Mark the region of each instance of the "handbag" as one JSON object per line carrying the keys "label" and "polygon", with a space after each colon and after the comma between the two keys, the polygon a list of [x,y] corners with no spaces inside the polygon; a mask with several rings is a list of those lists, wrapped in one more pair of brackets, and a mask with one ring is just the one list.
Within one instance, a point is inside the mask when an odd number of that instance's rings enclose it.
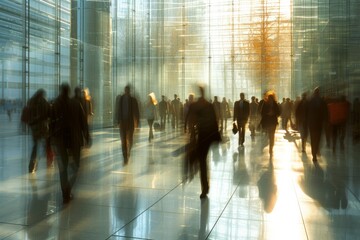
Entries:
{"label": "handbag", "polygon": [[232,131],[234,135],[238,132],[238,129],[236,124],[234,121]]}
{"label": "handbag", "polygon": [[160,123],[159,122],[155,122],[153,125],[155,131],[159,131],[161,126],[160,127]]}

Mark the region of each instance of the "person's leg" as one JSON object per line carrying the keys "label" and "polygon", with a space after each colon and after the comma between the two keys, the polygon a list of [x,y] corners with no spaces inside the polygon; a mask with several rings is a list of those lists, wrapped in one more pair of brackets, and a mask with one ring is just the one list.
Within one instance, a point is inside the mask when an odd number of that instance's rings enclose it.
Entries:
{"label": "person's leg", "polygon": [[241,145],[243,145],[245,140],[245,123],[242,123],[241,126]]}
{"label": "person's leg", "polygon": [[71,197],[71,188],[68,179],[68,155],[67,150],[62,140],[58,140],[56,145],[58,154],[60,157],[58,163],[59,172],[61,188],[63,197],[63,202],[66,203],[70,201]]}
{"label": "person's leg", "polygon": [[347,131],[346,127],[346,123],[344,123],[340,125],[339,128],[339,132],[340,138],[339,136],[340,142],[340,146],[342,150],[345,148],[345,143],[346,129]]}
{"label": "person's leg", "polygon": [[315,136],[314,136],[315,134],[313,128],[309,128],[310,140],[311,151],[312,155],[312,159],[314,162],[317,161],[317,156],[316,156],[317,154],[315,150]]}
{"label": "person's leg", "polygon": [[209,191],[209,182],[207,164],[207,155],[210,145],[210,143],[204,142],[200,145],[198,145],[198,154],[199,160],[200,174],[201,188],[202,192],[200,196],[200,198],[205,198]]}
{"label": "person's leg", "polygon": [[305,152],[306,146],[307,133],[307,129],[304,125],[300,125],[299,128],[301,139],[302,148],[302,152]]}
{"label": "person's leg", "polygon": [[310,130],[311,148],[311,150],[314,163],[315,162],[317,161],[317,154],[319,153],[319,149],[321,133],[321,127],[317,126],[313,126],[308,130]]}
{"label": "person's leg", "polygon": [[272,156],[273,153],[273,149],[275,141],[275,134],[276,126],[269,126],[268,129],[269,145],[269,152]]}
{"label": "person's leg", "polygon": [[78,172],[80,165],[80,160],[81,146],[77,144],[72,147],[73,159],[73,163],[71,166],[72,171],[71,176],[69,180],[70,187],[72,188],[76,180]]}
{"label": "person's leg", "polygon": [[171,120],[172,127],[174,130],[175,126],[175,115],[173,112]]}
{"label": "person's leg", "polygon": [[147,122],[148,120],[149,132],[149,138],[148,136],[149,143],[153,138],[153,125],[154,119],[148,119]]}
{"label": "person's leg", "polygon": [[165,129],[166,119],[166,115],[164,116],[163,114],[160,118],[161,126],[161,130],[164,130]]}
{"label": "person's leg", "polygon": [[36,171],[36,161],[38,144],[38,139],[33,136],[33,146],[31,154],[28,168],[30,174],[31,173],[32,173]]}
{"label": "person's leg", "polygon": [[179,116],[180,118],[179,113],[175,113],[176,117],[175,115],[175,125],[177,129],[179,126]]}
{"label": "person's leg", "polygon": [[224,128],[226,134],[227,126],[227,117],[226,116],[222,119],[224,119]]}
{"label": "person's leg", "polygon": [[331,133],[332,131],[331,139],[332,137],[332,149],[334,153],[336,149],[336,147],[337,141],[339,129],[339,126],[337,125],[332,125],[331,129],[332,129]]}
{"label": "person's leg", "polygon": [[122,150],[124,161],[126,163],[128,159],[127,145],[127,141],[125,125],[124,124],[120,124],[120,134]]}
{"label": "person's leg", "polygon": [[44,140],[46,141],[45,145],[46,143],[45,149],[46,147],[46,153],[47,163],[47,167],[49,167],[53,166],[54,158],[54,153],[52,148],[51,143],[50,137],[48,137]]}
{"label": "person's leg", "polygon": [[133,140],[134,130],[135,129],[132,128],[128,129],[126,133],[127,145],[127,153],[129,159],[131,151],[133,144]]}
{"label": "person's leg", "polygon": [[241,146],[242,144],[242,138],[241,140],[242,134],[241,124],[238,120],[237,122],[238,136],[238,145]]}

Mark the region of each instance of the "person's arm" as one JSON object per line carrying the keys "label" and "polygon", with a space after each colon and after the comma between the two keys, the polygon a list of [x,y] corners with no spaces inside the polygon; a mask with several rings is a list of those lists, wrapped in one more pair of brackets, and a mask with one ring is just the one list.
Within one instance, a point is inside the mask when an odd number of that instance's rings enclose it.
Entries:
{"label": "person's arm", "polygon": [[140,115],[140,113],[138,103],[136,99],[134,97],[133,100],[133,106],[134,122],[134,127],[137,128],[139,127]]}
{"label": "person's arm", "polygon": [[238,107],[237,106],[237,102],[234,103],[233,114],[233,122],[235,122],[237,118],[237,113],[238,115],[237,111]]}

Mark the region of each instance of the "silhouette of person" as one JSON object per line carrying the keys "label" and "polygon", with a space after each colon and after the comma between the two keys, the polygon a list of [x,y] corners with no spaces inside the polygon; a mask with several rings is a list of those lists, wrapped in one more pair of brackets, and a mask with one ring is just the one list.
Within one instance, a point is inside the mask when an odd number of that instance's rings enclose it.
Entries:
{"label": "silhouette of person", "polygon": [[161,130],[164,130],[166,125],[166,117],[168,113],[168,104],[166,100],[165,101],[165,97],[166,96],[162,95],[162,99],[159,103],[158,107],[159,109],[160,121]]}
{"label": "silhouette of person", "polygon": [[179,124],[180,109],[180,105],[181,105],[180,101],[177,95],[175,94],[174,93],[174,98],[171,102],[172,118],[172,125],[173,129],[176,128],[178,128]]}
{"label": "silhouette of person", "polygon": [[325,101],[321,98],[320,94],[320,90],[318,86],[317,88],[314,89],[312,96],[309,101],[307,115],[309,132],[310,136],[311,143],[312,161],[315,162],[317,161],[317,155],[319,152],[321,137],[323,126],[325,121],[327,121],[327,107]]}
{"label": "silhouette of person", "polygon": [[255,137],[255,133],[258,123],[258,104],[255,100],[255,96],[252,96],[251,99],[250,107],[249,122],[249,128],[251,133],[251,137],[253,138]]}
{"label": "silhouette of person", "polygon": [[337,139],[339,138],[340,145],[341,149],[345,149],[345,145],[344,140],[345,142],[346,128],[347,122],[350,115],[350,102],[347,101],[345,96],[341,96],[340,100],[335,100],[327,104],[329,116],[329,123],[331,131],[332,145],[333,151],[334,153],[336,149]]}
{"label": "silhouette of person", "polygon": [[[82,91],[80,87],[76,87],[74,90],[74,94],[73,101],[77,101],[80,103],[82,110],[83,111],[79,111],[84,113],[84,119],[88,122],[85,125],[84,133],[87,134],[89,134],[89,115],[93,115],[86,110],[84,109],[89,109],[88,103],[85,102],[89,100],[85,100],[84,96],[82,96]],[[84,136],[85,139],[87,139],[87,141],[86,143],[81,139],[79,139],[80,145],[81,143],[80,147],[85,146],[86,145],[84,144],[89,144],[90,138],[90,136]],[[75,148],[77,148],[76,152],[79,152],[78,146]],[[80,124],[77,122],[75,122],[75,124]],[[82,122],[81,124],[83,124]],[[80,125],[79,127],[81,127]]]}
{"label": "silhouette of person", "polygon": [[90,123],[91,118],[94,114],[93,112],[92,101],[89,90],[88,88],[84,88],[82,91],[81,101],[83,109],[84,109],[85,115],[87,119],[88,123],[89,125]]}
{"label": "silhouette of person", "polygon": [[193,104],[195,100],[194,99],[194,94],[190,93],[192,94],[189,94],[188,102],[185,106],[184,110],[185,114],[184,128],[184,132],[187,132],[187,129],[190,135],[190,142],[195,142],[195,122],[193,116],[189,115],[189,111],[191,104]]}
{"label": "silhouette of person", "polygon": [[116,117],[120,130],[120,135],[122,147],[122,151],[125,165],[128,163],[131,149],[133,144],[133,139],[134,129],[138,127],[140,114],[139,113],[139,109],[138,102],[135,97],[130,95],[130,87],[131,86],[127,85],[124,90],[124,94],[117,97],[115,115],[116,113]]}
{"label": "silhouette of person", "polygon": [[188,102],[185,104],[184,109],[185,118],[184,123],[184,133],[188,132],[189,136],[189,142],[185,146],[186,155],[185,153],[184,172],[184,180],[186,180],[191,181],[198,170],[197,161],[196,146],[197,142],[196,135],[196,128],[195,115],[190,112],[190,108],[192,104],[194,104],[195,99],[193,98],[195,97],[193,93],[189,94]]}
{"label": "silhouette of person", "polygon": [[272,211],[275,206],[277,199],[277,188],[273,165],[272,162],[269,165],[268,170],[262,173],[261,177],[260,178],[257,183],[257,184],[259,191],[259,196],[263,203],[263,207],[265,211],[265,212],[269,213],[272,212]]}
{"label": "silhouette of person", "polygon": [[[53,136],[55,139],[55,143],[58,155],[60,156],[58,164],[63,199],[63,203],[65,204],[69,203],[72,198],[72,189],[77,177],[77,175],[80,165],[80,156],[81,148],[84,144],[84,139],[87,143],[89,141],[88,136],[89,138],[88,126],[84,111],[81,104],[78,100],[69,97],[70,93],[70,87],[66,82],[60,85],[60,94],[54,101],[51,116],[52,114],[52,120],[54,124]],[[70,150],[72,154],[73,162],[70,166],[72,171],[68,172],[70,154],[69,154]]]}
{"label": "silhouette of person", "polygon": [[303,154],[306,150],[306,142],[308,134],[307,111],[308,102],[307,101],[307,94],[305,93],[303,93],[301,99],[297,105],[295,112],[295,117],[298,131],[300,132],[301,141],[302,149]]}
{"label": "silhouette of person", "polygon": [[292,104],[290,100],[290,98],[286,98],[284,104],[282,102],[281,107],[281,112],[282,122],[282,126],[284,130],[288,131],[288,125],[289,121],[291,122]]}
{"label": "silhouette of person", "polygon": [[28,123],[32,133],[33,146],[29,163],[29,173],[33,173],[36,171],[37,163],[37,154],[38,144],[41,139],[46,139],[46,150],[49,150],[50,146],[50,141],[48,141],[48,128],[50,112],[50,105],[46,99],[46,93],[44,89],[40,89],[29,99],[28,104],[30,114],[30,118]]}
{"label": "silhouette of person", "polygon": [[200,174],[201,188],[202,192],[199,198],[206,198],[209,191],[209,183],[207,161],[207,155],[210,147],[213,142],[220,142],[221,138],[216,120],[215,112],[212,104],[207,101],[204,96],[204,88],[199,85],[200,95],[198,100],[194,103],[190,105],[189,111],[189,115],[194,119],[197,131],[197,136],[196,151],[200,169]]}
{"label": "silhouette of person", "polygon": [[234,105],[234,112],[233,121],[237,123],[238,132],[239,136],[239,143],[238,141],[239,146],[243,146],[245,139],[245,126],[248,120],[250,112],[250,107],[249,102],[245,99],[245,95],[244,93],[240,93],[240,100],[236,101]]}
{"label": "silhouette of person", "polygon": [[276,96],[274,92],[273,91],[269,91],[266,95],[266,96],[263,102],[261,112],[261,125],[263,129],[267,132],[269,141],[269,153],[272,157],[273,152],[273,148],[275,140],[275,133],[276,127],[278,124],[278,118],[280,114],[280,108],[276,100]]}
{"label": "silhouette of person", "polygon": [[214,96],[214,99],[212,104],[214,108],[216,117],[216,119],[218,126],[219,126],[222,121],[221,116],[222,118],[221,111],[221,104],[218,100],[218,97],[216,96]]}
{"label": "silhouette of person", "polygon": [[147,101],[146,106],[145,113],[149,128],[149,134],[148,139],[150,143],[153,138],[154,138],[153,131],[153,125],[154,121],[156,118],[156,102],[155,97],[154,99],[150,93],[148,97],[148,103]]}
{"label": "silhouette of person", "polygon": [[223,99],[221,103],[221,109],[220,107],[221,117],[221,121],[220,126],[222,134],[224,131],[226,134],[227,126],[227,119],[231,116],[229,104],[224,96]]}

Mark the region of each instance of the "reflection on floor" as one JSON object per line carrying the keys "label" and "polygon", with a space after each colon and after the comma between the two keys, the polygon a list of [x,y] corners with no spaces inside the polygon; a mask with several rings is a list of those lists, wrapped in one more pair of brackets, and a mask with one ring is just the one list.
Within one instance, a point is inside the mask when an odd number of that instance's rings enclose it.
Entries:
{"label": "reflection on floor", "polygon": [[229,130],[221,144],[212,147],[209,153],[210,173],[210,192],[207,199],[200,200],[200,181],[198,175],[190,182],[182,183],[182,175],[183,147],[188,137],[180,130],[176,131],[169,129],[165,132],[155,132],[155,141],[148,143],[147,128],[136,131],[136,142],[133,148],[129,164],[124,166],[121,152],[118,129],[104,129],[93,132],[93,146],[89,149],[84,149],[80,173],[74,191],[74,201],[63,207],[57,166],[47,169],[43,151],[40,158],[37,172],[33,174],[27,173],[29,154],[32,144],[29,136],[0,137],[0,178],[1,182],[0,195],[0,239],[95,239],[222,239],[226,240],[231,239],[360,239],[360,172],[359,145],[353,145],[350,139],[344,150],[338,150],[334,153],[329,149],[323,146],[318,165],[314,165],[311,160],[309,144],[306,153],[301,153],[300,141],[296,133],[285,134],[283,130],[277,131],[273,158],[270,162],[266,137],[259,133],[252,141],[248,131],[244,148],[238,148],[237,139]]}

